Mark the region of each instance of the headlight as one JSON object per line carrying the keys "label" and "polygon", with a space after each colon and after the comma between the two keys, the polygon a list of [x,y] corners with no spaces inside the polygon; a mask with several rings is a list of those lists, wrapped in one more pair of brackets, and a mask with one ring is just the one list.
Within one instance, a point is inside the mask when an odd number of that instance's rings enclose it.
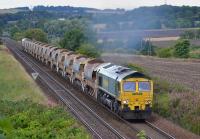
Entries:
{"label": "headlight", "polygon": [[123,104],[128,104],[129,100],[125,100],[124,99]]}
{"label": "headlight", "polygon": [[151,100],[147,100],[146,103],[149,104],[151,103]]}

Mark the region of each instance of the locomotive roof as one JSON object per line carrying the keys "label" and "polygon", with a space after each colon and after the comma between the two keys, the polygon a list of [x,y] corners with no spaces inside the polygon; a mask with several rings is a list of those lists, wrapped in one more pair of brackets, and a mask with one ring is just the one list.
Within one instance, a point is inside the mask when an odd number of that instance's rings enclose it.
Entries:
{"label": "locomotive roof", "polygon": [[109,77],[115,80],[120,81],[130,75],[132,75],[136,73],[138,73],[138,72],[126,67],[121,66],[110,63],[103,63],[105,64],[101,64],[98,68],[98,71],[99,73],[104,75],[105,76]]}

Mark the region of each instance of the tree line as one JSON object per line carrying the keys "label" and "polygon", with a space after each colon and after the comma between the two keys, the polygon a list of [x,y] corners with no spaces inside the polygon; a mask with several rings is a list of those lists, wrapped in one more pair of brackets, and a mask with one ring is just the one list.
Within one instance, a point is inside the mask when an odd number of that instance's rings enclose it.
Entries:
{"label": "tree line", "polygon": [[[95,34],[88,26],[87,22],[77,19],[71,19],[73,20],[60,21],[56,20],[50,21],[50,25],[49,23],[45,23],[43,28],[32,28],[24,30],[19,30],[21,29],[17,26],[10,28],[10,33],[12,38],[19,41],[23,38],[28,38],[34,40],[40,41],[46,43],[50,43],[58,47],[65,48],[69,50],[74,51],[80,53],[89,57],[99,57],[100,55],[100,50],[97,48]],[[55,38],[59,38],[56,41]]]}
{"label": "tree line", "polygon": [[[86,8],[64,7],[48,7],[42,6],[34,7],[33,11],[28,10],[26,11],[19,12],[12,14],[11,13],[7,14],[0,14],[0,26],[4,26],[10,21],[22,21],[22,24],[27,24],[28,21],[35,21],[31,24],[37,25],[36,26],[45,20],[63,18],[69,19],[74,17],[79,18],[86,18],[90,20],[94,24],[106,24],[106,31],[114,30],[147,29],[152,29],[175,28],[183,28],[200,27],[200,7],[196,7],[182,6],[182,7],[166,5],[161,6],[147,7],[142,7],[131,10],[125,11],[119,14],[117,9],[112,11],[117,11],[112,13],[102,13],[97,9]],[[86,12],[89,10],[95,12]]]}

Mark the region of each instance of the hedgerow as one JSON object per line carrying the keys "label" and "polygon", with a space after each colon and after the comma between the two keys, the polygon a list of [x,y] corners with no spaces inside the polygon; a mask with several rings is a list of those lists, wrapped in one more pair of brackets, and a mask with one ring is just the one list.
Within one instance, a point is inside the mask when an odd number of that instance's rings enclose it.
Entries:
{"label": "hedgerow", "polygon": [[13,102],[14,101],[1,100],[0,103],[0,115],[1,113],[0,122],[0,132],[1,136],[3,136],[7,138],[17,139],[34,138],[39,138],[43,139],[48,138],[55,138],[59,139],[68,138],[89,138],[89,136],[81,126],[68,114],[61,108],[57,107],[49,108],[43,105],[34,103],[27,99],[28,100]]}

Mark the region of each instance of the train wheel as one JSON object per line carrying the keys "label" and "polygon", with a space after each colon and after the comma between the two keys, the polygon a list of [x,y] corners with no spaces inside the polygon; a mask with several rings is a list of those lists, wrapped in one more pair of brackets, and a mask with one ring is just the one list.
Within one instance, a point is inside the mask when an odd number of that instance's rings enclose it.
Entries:
{"label": "train wheel", "polygon": [[84,93],[85,87],[82,82],[82,90]]}
{"label": "train wheel", "polygon": [[66,73],[67,72],[63,71],[63,77],[66,77]]}
{"label": "train wheel", "polygon": [[56,71],[59,72],[59,67],[56,67]]}

